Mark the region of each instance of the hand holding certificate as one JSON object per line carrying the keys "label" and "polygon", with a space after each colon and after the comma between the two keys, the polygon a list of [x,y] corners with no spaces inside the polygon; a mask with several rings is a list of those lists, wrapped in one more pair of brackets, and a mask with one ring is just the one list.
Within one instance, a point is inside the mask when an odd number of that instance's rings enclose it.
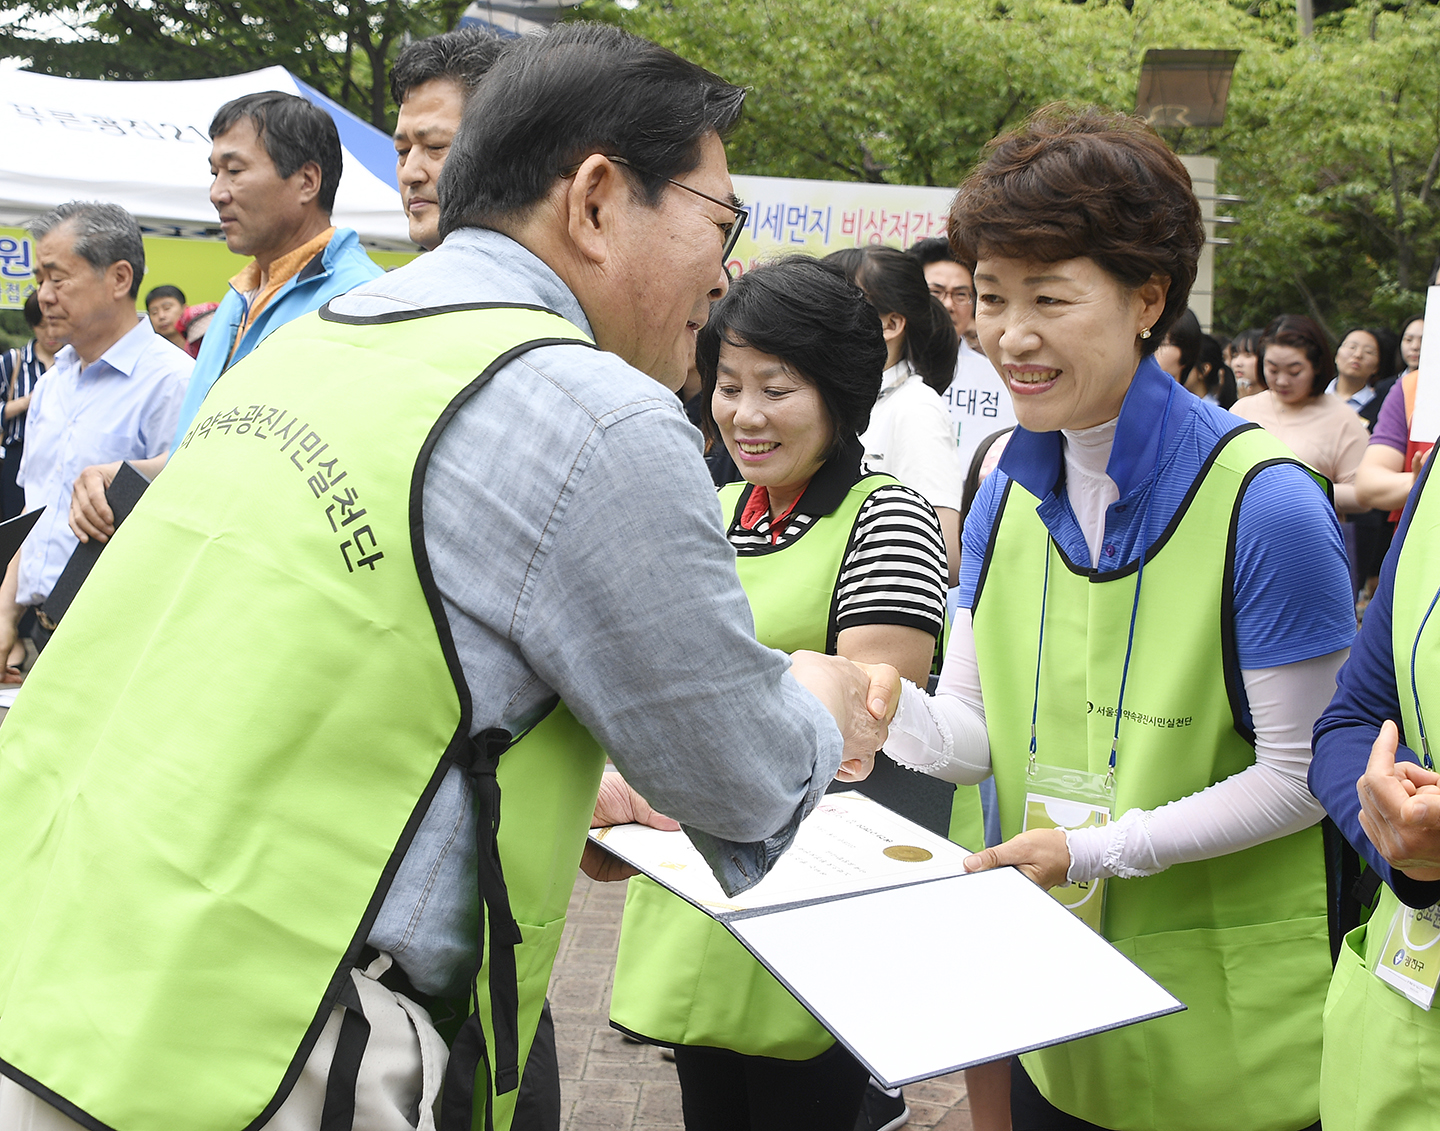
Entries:
{"label": "hand holding certificate", "polygon": [[593,830],[591,839],[650,876],[681,897],[722,919],[736,912],[793,905],[964,873],[965,849],[931,833],[858,793],[829,794],[801,825],[793,843],[764,879],[736,897],[725,895],[702,856],[681,833],[669,833],[635,824]]}
{"label": "hand holding certificate", "polygon": [[[631,825],[592,831],[591,838],[718,920],[882,1082],[895,1086],[1177,1011],[1185,1007],[1013,867],[966,874],[967,850],[929,832],[857,793],[830,794],[802,824],[791,847],[763,880],[737,897],[726,897],[685,835]],[[854,978],[856,955],[874,955],[884,974],[873,978]],[[935,957],[944,961],[887,961],[903,933],[906,955]]]}

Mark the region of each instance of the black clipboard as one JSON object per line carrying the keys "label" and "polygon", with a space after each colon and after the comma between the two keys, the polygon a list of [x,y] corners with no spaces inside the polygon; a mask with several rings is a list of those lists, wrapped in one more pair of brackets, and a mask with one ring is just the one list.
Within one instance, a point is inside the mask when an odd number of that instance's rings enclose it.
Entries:
{"label": "black clipboard", "polygon": [[22,544],[46,508],[41,507],[0,523],[0,561],[7,563],[19,550]]}
{"label": "black clipboard", "polygon": [[[64,615],[97,561],[106,544],[93,540],[78,544],[42,607],[45,614],[52,622],[58,623]],[[106,498],[114,514],[114,525],[117,532],[151,482],[128,462],[124,462],[106,491]],[[5,528],[8,524],[0,525],[0,532]]]}

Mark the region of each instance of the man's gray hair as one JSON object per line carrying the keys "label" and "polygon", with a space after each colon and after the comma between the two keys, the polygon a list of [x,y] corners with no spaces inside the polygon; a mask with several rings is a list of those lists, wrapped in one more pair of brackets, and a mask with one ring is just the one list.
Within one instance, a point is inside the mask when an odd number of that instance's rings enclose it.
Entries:
{"label": "man's gray hair", "polygon": [[132,266],[131,299],[138,297],[145,268],[145,255],[141,232],[137,220],[126,210],[117,204],[89,201],[70,201],[36,218],[26,226],[31,236],[36,242],[66,223],[73,225],[75,235],[73,253],[89,262],[99,274],[116,262],[125,261]]}

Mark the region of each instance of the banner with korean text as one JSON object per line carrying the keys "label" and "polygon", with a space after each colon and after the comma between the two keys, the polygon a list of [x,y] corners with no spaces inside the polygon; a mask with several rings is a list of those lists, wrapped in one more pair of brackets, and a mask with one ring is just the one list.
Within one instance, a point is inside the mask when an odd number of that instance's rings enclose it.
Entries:
{"label": "banner with korean text", "polygon": [[837,250],[875,244],[907,248],[920,239],[946,235],[946,217],[956,189],[882,184],[840,182],[734,175],[735,190],[750,211],[748,222],[729,264],[733,276],[758,263],[785,253],[805,253],[821,257]]}

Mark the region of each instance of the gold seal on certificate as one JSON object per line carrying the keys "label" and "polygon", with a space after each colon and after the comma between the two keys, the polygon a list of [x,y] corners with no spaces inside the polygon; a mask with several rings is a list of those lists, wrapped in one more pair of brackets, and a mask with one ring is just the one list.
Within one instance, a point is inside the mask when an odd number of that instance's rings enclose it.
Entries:
{"label": "gold seal on certificate", "polygon": [[885,856],[901,862],[923,862],[932,859],[933,853],[926,849],[918,846],[894,844],[887,847],[883,850]]}

